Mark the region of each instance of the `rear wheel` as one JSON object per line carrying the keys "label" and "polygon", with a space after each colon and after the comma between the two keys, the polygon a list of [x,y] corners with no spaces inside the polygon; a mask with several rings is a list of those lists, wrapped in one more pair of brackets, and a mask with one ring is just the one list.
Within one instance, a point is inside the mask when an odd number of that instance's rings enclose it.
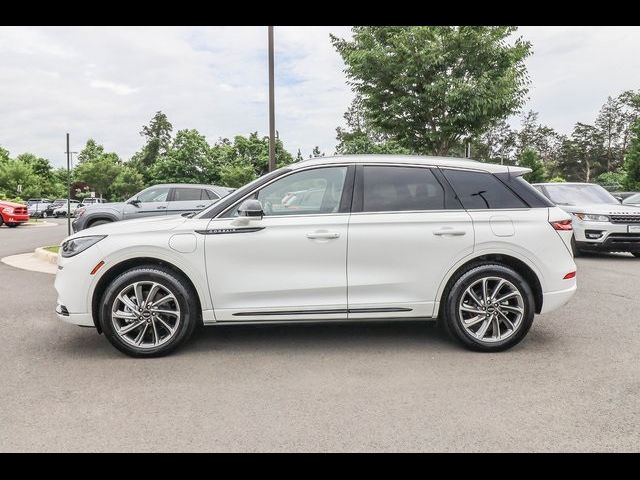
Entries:
{"label": "rear wheel", "polygon": [[640,252],[631,252],[634,257],[639,258],[640,258]]}
{"label": "rear wheel", "polygon": [[524,338],[532,325],[535,309],[533,293],[525,279],[511,268],[500,264],[482,264],[462,273],[454,283],[444,304],[444,324],[449,334],[468,348],[478,351],[492,352],[505,350],[514,346]]}
{"label": "rear wheel", "polygon": [[108,287],[103,295],[100,323],[105,336],[116,348],[133,357],[154,357],[166,355],[181,345],[191,336],[199,319],[199,314],[194,292],[188,288],[186,279],[169,269],[157,266],[143,266],[134,268],[118,276]]}
{"label": "rear wheel", "polygon": [[4,221],[2,216],[0,214],[0,227],[3,225]]}

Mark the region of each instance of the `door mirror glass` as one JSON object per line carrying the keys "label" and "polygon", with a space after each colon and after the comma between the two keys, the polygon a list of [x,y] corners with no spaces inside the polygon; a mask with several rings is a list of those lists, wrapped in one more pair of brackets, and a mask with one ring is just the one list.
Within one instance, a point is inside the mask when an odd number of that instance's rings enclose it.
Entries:
{"label": "door mirror glass", "polygon": [[238,215],[241,217],[257,217],[262,218],[264,214],[262,205],[260,201],[255,199],[248,199],[243,202],[238,209]]}

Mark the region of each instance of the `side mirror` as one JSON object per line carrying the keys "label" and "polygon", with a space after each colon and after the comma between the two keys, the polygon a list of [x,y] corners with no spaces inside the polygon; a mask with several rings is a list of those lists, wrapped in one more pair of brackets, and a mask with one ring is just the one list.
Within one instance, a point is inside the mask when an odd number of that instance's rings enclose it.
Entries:
{"label": "side mirror", "polygon": [[128,203],[133,205],[137,207],[138,207],[141,202],[139,199],[135,198],[130,200],[129,199]]}
{"label": "side mirror", "polygon": [[621,203],[623,203],[623,198],[620,196],[614,196],[614,198],[615,198]]}
{"label": "side mirror", "polygon": [[263,207],[260,201],[255,199],[248,199],[243,202],[238,209],[238,213],[240,217],[249,217],[253,218],[258,217],[261,219],[264,215]]}

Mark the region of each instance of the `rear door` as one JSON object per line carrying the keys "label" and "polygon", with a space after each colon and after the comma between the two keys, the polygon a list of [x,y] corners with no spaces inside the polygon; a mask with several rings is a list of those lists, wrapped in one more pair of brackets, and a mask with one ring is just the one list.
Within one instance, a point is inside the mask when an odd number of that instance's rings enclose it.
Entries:
{"label": "rear door", "polygon": [[473,252],[474,232],[471,218],[456,200],[450,187],[437,170],[422,166],[396,165],[364,165],[357,168],[353,207],[349,223],[347,269],[349,318],[429,317],[433,315],[437,291],[448,270],[459,260]]}
{"label": "rear door", "polygon": [[200,187],[191,187],[186,186],[182,187],[173,187],[167,210],[168,214],[180,214],[200,211],[213,203],[209,198],[206,190]]}

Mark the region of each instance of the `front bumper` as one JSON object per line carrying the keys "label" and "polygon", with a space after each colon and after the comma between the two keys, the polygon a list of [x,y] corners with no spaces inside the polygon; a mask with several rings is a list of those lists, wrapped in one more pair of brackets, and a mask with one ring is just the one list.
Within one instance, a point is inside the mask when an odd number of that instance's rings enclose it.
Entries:
{"label": "front bumper", "polygon": [[28,222],[29,218],[30,218],[28,214],[4,214],[2,218],[3,218],[4,223],[23,223]]}
{"label": "front bumper", "polygon": [[576,245],[580,250],[611,252],[640,252],[640,232],[638,224],[619,224],[600,222],[584,222],[573,220],[574,232]]}

